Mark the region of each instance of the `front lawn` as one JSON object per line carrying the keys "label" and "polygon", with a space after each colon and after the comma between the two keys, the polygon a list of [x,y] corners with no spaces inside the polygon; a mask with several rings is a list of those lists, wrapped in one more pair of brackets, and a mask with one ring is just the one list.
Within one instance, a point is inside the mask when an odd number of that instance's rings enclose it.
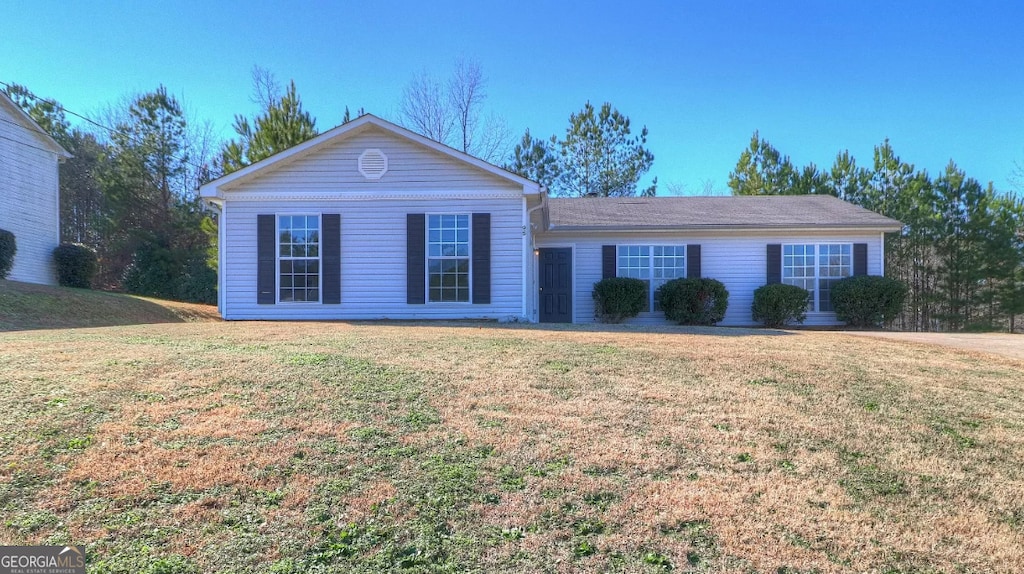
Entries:
{"label": "front lawn", "polygon": [[90,572],[523,572],[1017,572],[1024,560],[1024,363],[1006,358],[832,333],[717,330],[649,332],[633,329],[306,323],[182,323],[0,333],[0,544],[86,544]]}

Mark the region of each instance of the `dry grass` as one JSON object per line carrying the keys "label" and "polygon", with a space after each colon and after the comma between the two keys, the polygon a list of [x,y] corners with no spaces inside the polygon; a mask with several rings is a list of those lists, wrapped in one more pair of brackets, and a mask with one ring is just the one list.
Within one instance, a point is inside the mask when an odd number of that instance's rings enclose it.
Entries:
{"label": "dry grass", "polygon": [[220,321],[215,306],[161,300],[138,296],[0,280],[0,331],[108,326],[207,321]]}
{"label": "dry grass", "polygon": [[1001,357],[828,333],[725,330],[543,329],[529,327],[255,323],[196,323],[0,334],[0,492],[0,543],[84,543],[98,572],[134,572],[158,564],[162,572],[451,571],[655,572],[1018,572],[1024,557],[1024,363]]}

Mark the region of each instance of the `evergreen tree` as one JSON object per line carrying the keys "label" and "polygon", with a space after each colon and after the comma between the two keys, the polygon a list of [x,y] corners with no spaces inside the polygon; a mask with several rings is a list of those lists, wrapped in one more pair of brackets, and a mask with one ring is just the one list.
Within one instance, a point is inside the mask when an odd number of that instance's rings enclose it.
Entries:
{"label": "evergreen tree", "polygon": [[[800,178],[789,157],[782,154],[766,140],[759,136],[759,132],[755,131],[747,148],[742,152],[735,168],[729,175],[728,185],[734,195],[784,195],[803,194],[803,190],[797,189],[794,183]],[[813,181],[813,174],[809,174],[809,179]]]}
{"label": "evergreen tree", "polygon": [[284,94],[270,99],[269,104],[251,122],[243,116],[236,114],[234,129],[239,138],[226,144],[221,153],[220,168],[225,175],[301,143],[318,135],[314,118],[304,110],[293,80]]}
{"label": "evergreen tree", "polygon": [[639,179],[651,169],[655,156],[645,147],[648,130],[644,126],[636,136],[632,135],[630,119],[605,102],[598,111],[588,101],[580,112],[571,114],[565,137],[560,141],[553,135],[549,141],[533,138],[528,130],[513,152],[504,168],[548,186],[553,195],[574,196],[652,196],[656,194],[657,178],[646,189],[638,190]]}
{"label": "evergreen tree", "polygon": [[869,186],[872,172],[857,166],[856,161],[847,149],[837,154],[835,161],[828,175],[829,194],[857,204],[862,204],[866,203],[864,195]]}
{"label": "evergreen tree", "polygon": [[557,180],[559,171],[559,163],[554,150],[557,145],[557,140],[553,137],[547,141],[537,138],[533,138],[528,128],[520,143],[515,146],[509,163],[505,164],[502,168],[549,187]]}

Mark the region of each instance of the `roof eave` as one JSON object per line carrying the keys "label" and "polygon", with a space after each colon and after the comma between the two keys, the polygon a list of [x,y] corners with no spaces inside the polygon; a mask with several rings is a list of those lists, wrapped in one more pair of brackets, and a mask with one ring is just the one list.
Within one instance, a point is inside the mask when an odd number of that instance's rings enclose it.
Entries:
{"label": "roof eave", "polygon": [[74,156],[65,149],[51,136],[44,131],[27,112],[26,112],[5,94],[0,91],[0,100],[26,123],[31,127],[26,128],[44,141],[57,156],[58,161],[62,162]]}
{"label": "roof eave", "polygon": [[898,225],[888,224],[884,225],[840,224],[819,225],[807,224],[787,224],[773,225],[753,224],[749,225],[737,224],[701,224],[699,225],[653,225],[649,226],[633,225],[610,225],[570,226],[548,225],[546,231],[556,233],[609,232],[621,233],[645,231],[658,232],[685,231],[757,231],[802,230],[829,231],[829,230],[882,232],[886,233],[903,231],[902,223]]}

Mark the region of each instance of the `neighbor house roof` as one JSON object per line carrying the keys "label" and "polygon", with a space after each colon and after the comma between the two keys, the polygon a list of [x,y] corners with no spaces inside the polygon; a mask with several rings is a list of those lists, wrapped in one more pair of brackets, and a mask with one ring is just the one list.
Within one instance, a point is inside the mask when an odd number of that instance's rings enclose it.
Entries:
{"label": "neighbor house roof", "polygon": [[406,139],[470,165],[496,176],[510,181],[522,186],[524,193],[540,193],[539,184],[502,168],[433,140],[370,114],[365,114],[355,119],[331,129],[313,138],[201,186],[200,195],[207,198],[220,197],[223,189],[233,183],[257,177],[259,173],[287,163],[309,154],[329,144],[358,133],[367,126],[373,126],[400,137]]}
{"label": "neighbor house roof", "polygon": [[73,157],[57,141],[48,134],[19,106],[4,93],[0,90],[0,106],[4,107],[17,120],[19,125],[26,130],[32,133],[35,138],[53,152],[57,154],[60,161]]}
{"label": "neighbor house roof", "polygon": [[900,222],[831,196],[823,195],[801,195],[797,196],[719,196],[697,197],[615,197],[549,198],[548,225],[550,231],[673,230],[702,229],[829,228],[867,228],[894,232],[903,228]]}

